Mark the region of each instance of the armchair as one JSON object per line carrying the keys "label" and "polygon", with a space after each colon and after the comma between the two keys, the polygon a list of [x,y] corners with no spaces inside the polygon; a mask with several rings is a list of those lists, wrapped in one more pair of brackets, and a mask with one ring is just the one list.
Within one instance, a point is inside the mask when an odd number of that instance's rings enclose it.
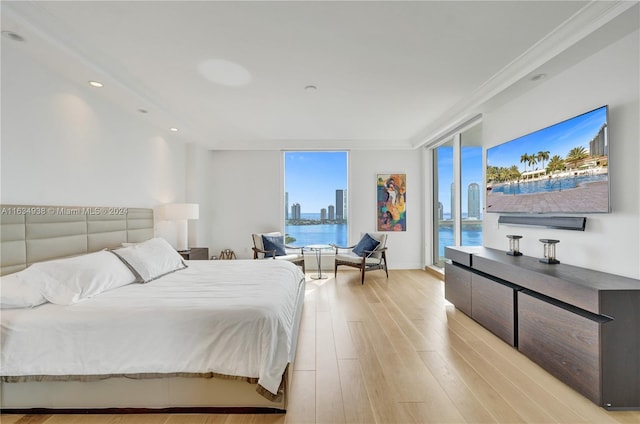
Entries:
{"label": "armchair", "polygon": [[272,258],[275,260],[286,260],[302,267],[302,272],[305,273],[305,266],[303,248],[301,247],[288,246],[284,244],[284,236],[279,232],[271,232],[269,233],[256,233],[252,234],[253,244],[253,259],[261,259]]}
{"label": "armchair", "polygon": [[334,274],[337,275],[338,266],[343,265],[358,268],[361,272],[361,284],[364,284],[365,272],[373,270],[384,269],[388,279],[388,272],[386,254],[387,249],[386,246],[387,235],[382,233],[365,233],[357,245],[348,247],[343,247],[335,246],[336,252]]}

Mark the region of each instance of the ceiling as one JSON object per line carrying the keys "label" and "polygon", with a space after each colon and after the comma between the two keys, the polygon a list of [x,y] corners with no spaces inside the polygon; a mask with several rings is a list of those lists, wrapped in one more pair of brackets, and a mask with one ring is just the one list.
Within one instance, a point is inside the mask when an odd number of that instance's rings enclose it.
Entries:
{"label": "ceiling", "polygon": [[2,1],[2,30],[15,32],[26,40],[21,44],[3,36],[2,48],[18,48],[69,80],[85,85],[90,79],[103,82],[102,94],[163,129],[177,127],[181,139],[197,142],[210,149],[412,149],[436,140],[465,121],[535,86],[531,76],[544,72],[548,78],[638,27],[638,2],[610,1],[373,1],[254,1],[61,1],[21,2]]}

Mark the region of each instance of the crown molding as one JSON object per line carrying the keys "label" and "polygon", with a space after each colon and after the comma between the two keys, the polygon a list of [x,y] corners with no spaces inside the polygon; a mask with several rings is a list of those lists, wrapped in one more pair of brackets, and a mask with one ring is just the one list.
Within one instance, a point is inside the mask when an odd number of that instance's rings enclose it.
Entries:
{"label": "crown molding", "polygon": [[447,134],[470,118],[482,112],[481,106],[491,99],[574,45],[629,9],[635,6],[639,2],[622,0],[612,1],[605,1],[599,0],[590,2],[563,23],[494,75],[463,100],[457,103],[410,140],[411,145],[415,148],[437,144]]}

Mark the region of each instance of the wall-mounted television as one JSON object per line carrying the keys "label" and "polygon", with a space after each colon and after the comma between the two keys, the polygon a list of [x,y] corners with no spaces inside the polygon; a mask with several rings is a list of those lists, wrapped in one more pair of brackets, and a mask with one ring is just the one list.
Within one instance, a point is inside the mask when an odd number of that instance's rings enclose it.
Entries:
{"label": "wall-mounted television", "polygon": [[548,213],[606,213],[610,211],[609,190],[609,169],[608,106],[604,106],[488,149],[486,153],[486,212],[543,214]]}

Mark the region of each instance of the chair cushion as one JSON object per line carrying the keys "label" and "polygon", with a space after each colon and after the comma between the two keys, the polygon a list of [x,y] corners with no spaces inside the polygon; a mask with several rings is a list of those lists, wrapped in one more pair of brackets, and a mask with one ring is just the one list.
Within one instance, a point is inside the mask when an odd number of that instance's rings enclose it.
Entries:
{"label": "chair cushion", "polygon": [[284,236],[281,235],[279,236],[262,235],[264,250],[268,251],[275,250],[275,256],[284,256],[288,254],[285,249],[284,240]]}
{"label": "chair cushion", "polygon": [[[340,253],[336,255],[335,260],[338,263],[343,263],[347,262],[351,264],[358,265],[362,264],[362,256],[357,255],[351,251]],[[379,264],[381,260],[380,258],[372,257],[370,256],[365,259],[365,263],[368,265],[375,265]]]}
{"label": "chair cushion", "polygon": [[366,233],[352,250],[357,256],[362,256],[365,251],[373,251],[379,246],[380,242],[372,237],[367,233]]}
{"label": "chair cushion", "polygon": [[[283,256],[278,256],[277,255],[276,260],[280,260],[295,261],[303,260],[304,259],[303,255],[297,254],[288,254]],[[271,257],[266,257],[269,258]]]}

